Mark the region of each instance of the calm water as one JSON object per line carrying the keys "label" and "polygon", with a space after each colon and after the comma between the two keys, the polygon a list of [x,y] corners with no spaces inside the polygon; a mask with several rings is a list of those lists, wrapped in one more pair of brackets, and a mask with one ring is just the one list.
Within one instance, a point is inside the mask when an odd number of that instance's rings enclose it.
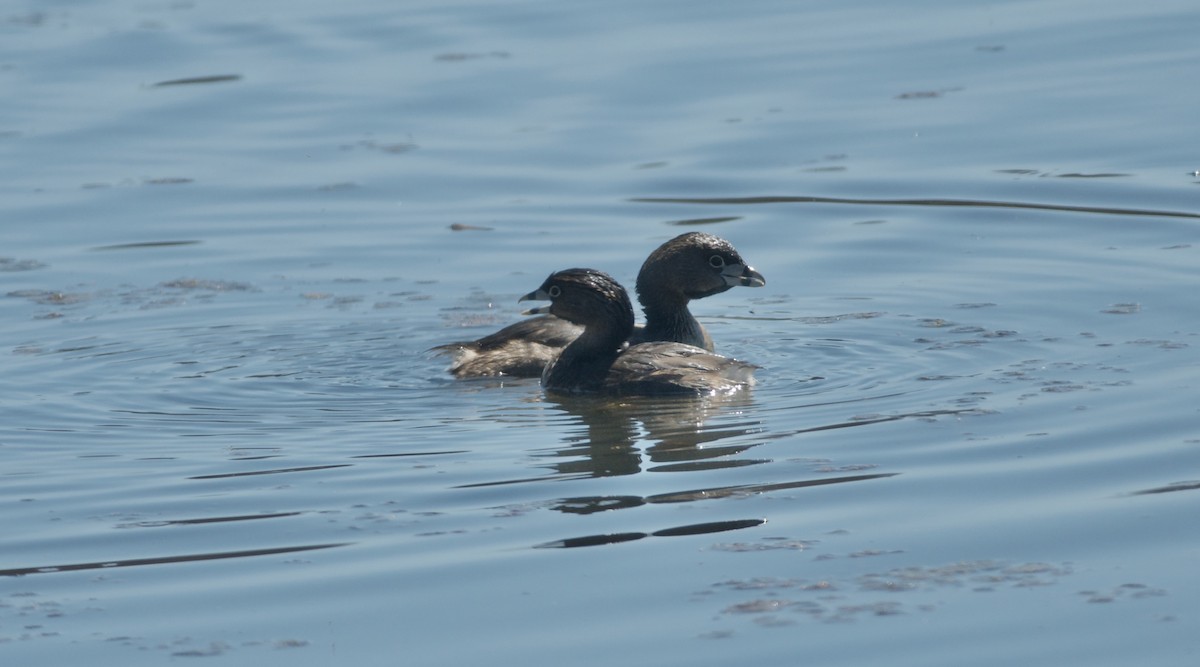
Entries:
{"label": "calm water", "polygon": [[[1200,210],[1195,2],[799,3],[382,3],[82,2],[7,6],[0,20],[0,448],[0,659],[5,665],[154,664],[196,656],[209,664],[616,664],[1078,665],[1193,664],[1200,654],[1200,430],[1197,295]],[[656,244],[689,228],[726,236],[769,281],[763,290],[736,289],[695,305],[722,352],[763,365],[754,392],[728,401],[552,401],[532,381],[452,381],[429,346],[487,333],[520,317],[515,300],[555,269],[594,265],[628,283]]]}

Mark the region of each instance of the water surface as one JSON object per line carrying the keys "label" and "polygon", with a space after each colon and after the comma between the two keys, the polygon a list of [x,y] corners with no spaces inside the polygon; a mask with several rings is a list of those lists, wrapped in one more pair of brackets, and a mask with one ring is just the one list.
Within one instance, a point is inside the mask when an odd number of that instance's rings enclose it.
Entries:
{"label": "water surface", "polygon": [[[513,4],[69,3],[6,9],[0,17],[0,81],[10,93],[0,117],[0,455],[0,653],[6,664],[151,663],[194,656],[223,664],[475,664],[522,660],[645,664],[1183,664],[1197,656],[1200,459],[1195,288],[1199,239],[1195,10],[1190,3],[1012,2],[973,6],[928,0],[918,3],[626,3],[588,9],[535,1]],[[630,284],[647,252],[690,228],[728,237],[769,282],[694,304],[722,352],[762,365],[756,390],[724,401],[555,400],[529,380],[454,381],[428,347],[488,333],[520,317],[516,299],[558,268],[593,265]]]}

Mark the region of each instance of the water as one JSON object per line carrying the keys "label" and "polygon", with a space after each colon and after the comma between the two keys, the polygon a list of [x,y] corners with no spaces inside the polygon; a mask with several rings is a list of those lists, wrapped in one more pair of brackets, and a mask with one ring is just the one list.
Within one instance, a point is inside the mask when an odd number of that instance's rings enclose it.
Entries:
{"label": "water", "polygon": [[[522,660],[646,664],[1181,664],[1196,660],[1199,455],[1195,299],[1198,228],[1194,10],[1190,3],[1043,2],[976,5],[924,3],[492,4],[52,3],[5,9],[0,19],[0,189],[0,359],[0,519],[0,652],[5,664],[152,663],[192,656],[223,664],[476,664]],[[518,318],[516,300],[553,270],[579,264],[605,269],[628,285],[651,248],[688,228],[726,236],[769,281],[695,304],[722,352],[763,365],[753,393],[727,401],[562,401],[545,398],[534,381],[452,381],[428,347],[489,332]]]}

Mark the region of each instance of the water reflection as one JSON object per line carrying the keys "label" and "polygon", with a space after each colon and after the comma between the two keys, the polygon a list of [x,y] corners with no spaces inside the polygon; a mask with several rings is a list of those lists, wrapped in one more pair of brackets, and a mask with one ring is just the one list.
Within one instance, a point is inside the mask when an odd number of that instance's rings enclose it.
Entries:
{"label": "water reflection", "polygon": [[[764,430],[758,421],[740,417],[750,412],[755,404],[753,397],[744,391],[733,395],[698,397],[613,398],[605,397],[541,397],[537,401],[549,418],[563,433],[561,446],[535,452],[539,466],[551,470],[551,478],[588,478],[630,475],[645,471],[662,472],[735,467],[767,462],[732,458],[762,442],[745,440],[746,436],[756,437]],[[493,486],[545,480],[547,475],[530,476],[462,485],[458,488]],[[709,425],[712,420],[721,420],[718,426]]]}
{"label": "water reflection", "polygon": [[695,489],[644,496],[593,496],[565,498],[558,502],[554,508],[567,513],[584,514],[639,506],[647,504],[657,504],[687,502],[750,495],[788,489],[802,488],[893,477],[900,473],[872,473],[834,477],[827,477],[776,483],[736,485]]}
{"label": "water reflection", "polygon": [[732,467],[764,462],[739,460],[731,458],[761,443],[743,441],[716,446],[716,442],[760,433],[762,429],[758,420],[745,420],[712,428],[705,426],[713,417],[742,414],[754,406],[754,397],[744,391],[735,395],[703,397],[678,397],[658,399],[598,399],[594,397],[557,397],[545,399],[553,408],[566,414],[577,427],[565,436],[566,446],[543,455],[557,459],[548,466],[560,475],[600,477],[633,474],[646,470],[658,471]]}
{"label": "water reflection", "polygon": [[702,535],[756,527],[766,523],[765,519],[742,519],[736,520],[710,522],[665,528],[648,533],[644,532],[629,532],[591,535],[557,540],[537,545],[533,548],[572,548],[620,543],[651,537],[670,537]]}
{"label": "water reflection", "polygon": [[[564,435],[562,446],[534,453],[538,467],[550,470],[549,474],[530,474],[461,485],[454,488],[475,488],[559,480],[622,476],[648,472],[692,472],[753,466],[772,462],[769,458],[746,457],[746,453],[762,444],[821,431],[865,426],[910,418],[927,418],[947,414],[960,414],[968,410],[938,410],[885,415],[864,415],[847,420],[770,432],[756,415],[762,415],[753,395],[745,392],[726,396],[645,398],[543,397],[538,400]],[[848,474],[832,477],[825,471],[812,478],[699,488],[690,488],[647,495],[604,495],[563,497],[547,501],[546,507],[569,514],[586,514],[658,504],[698,501],[891,477],[899,473]]]}
{"label": "water reflection", "polygon": [[[564,445],[537,453],[538,466],[551,470],[549,475],[533,475],[464,485],[457,488],[506,485],[557,479],[581,479],[629,475],[645,472],[687,472],[758,465],[772,459],[747,457],[743,454],[764,443],[805,432],[864,425],[905,417],[899,416],[842,422],[770,434],[755,415],[763,414],[751,393],[741,393],[729,396],[652,398],[544,397],[540,402],[562,430]],[[900,473],[861,473],[833,476],[823,473],[809,478],[698,488],[690,487],[647,495],[592,495],[561,497],[545,501],[542,506],[562,513],[582,515],[660,504],[691,502],[887,478]],[[574,536],[540,544],[538,548],[563,548],[611,544],[656,536],[691,535],[759,527],[766,519],[753,518],[647,530]]]}

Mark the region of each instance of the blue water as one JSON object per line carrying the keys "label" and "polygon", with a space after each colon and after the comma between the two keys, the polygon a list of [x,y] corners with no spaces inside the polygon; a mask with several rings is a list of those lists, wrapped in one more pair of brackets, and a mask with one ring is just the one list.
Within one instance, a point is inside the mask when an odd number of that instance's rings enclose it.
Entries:
{"label": "blue water", "polygon": [[[1194,3],[1045,2],[611,3],[589,7],[533,0],[522,3],[34,3],[0,12],[0,419],[0,659],[5,664],[156,664],[195,656],[210,664],[615,664],[1077,665],[1192,664],[1200,653],[1197,498],[1200,490],[1199,326],[1195,317],[1200,215]],[[763,366],[754,392],[727,401],[555,401],[530,380],[454,381],[428,347],[488,333],[519,318],[516,300],[556,268],[595,266],[629,285],[647,252],[689,228],[723,235],[768,279],[764,289],[736,289],[694,305],[722,352]]]}

